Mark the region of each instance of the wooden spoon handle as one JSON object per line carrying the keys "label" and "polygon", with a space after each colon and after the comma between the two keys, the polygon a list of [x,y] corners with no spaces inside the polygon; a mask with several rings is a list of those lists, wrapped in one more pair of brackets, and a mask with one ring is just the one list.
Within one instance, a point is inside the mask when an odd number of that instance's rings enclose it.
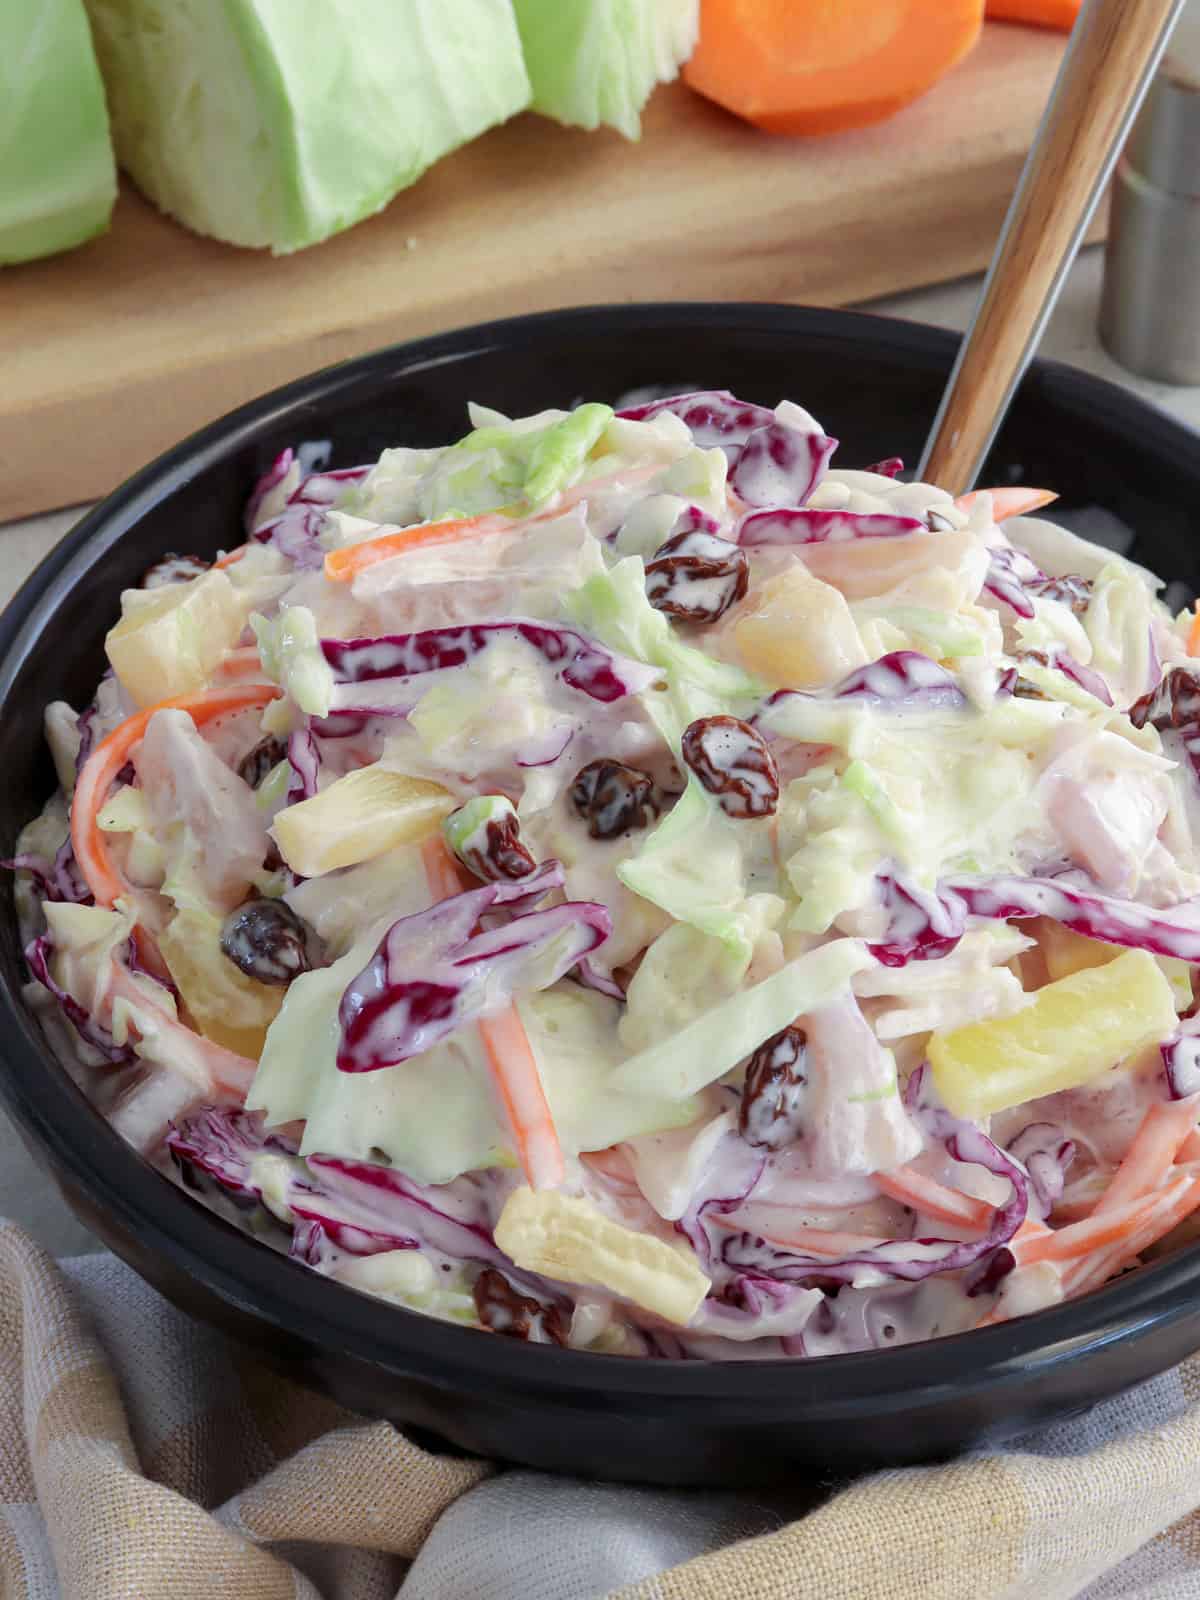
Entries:
{"label": "wooden spoon handle", "polygon": [[1078,21],[1038,135],[1019,182],[980,300],[938,413],[918,476],[958,495],[970,489],[1044,326],[1170,32],[1186,0],[1088,0]]}

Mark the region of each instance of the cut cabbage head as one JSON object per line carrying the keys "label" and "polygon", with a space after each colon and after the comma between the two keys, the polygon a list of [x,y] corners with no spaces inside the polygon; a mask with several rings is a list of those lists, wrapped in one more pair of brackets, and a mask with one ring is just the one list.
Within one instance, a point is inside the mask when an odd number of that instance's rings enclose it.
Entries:
{"label": "cut cabbage head", "polygon": [[525,107],[531,94],[511,5],[492,0],[273,0],[87,0],[109,97],[118,159],[150,200],[189,227],[228,242],[286,253],[312,245],[378,211],[439,158]]}

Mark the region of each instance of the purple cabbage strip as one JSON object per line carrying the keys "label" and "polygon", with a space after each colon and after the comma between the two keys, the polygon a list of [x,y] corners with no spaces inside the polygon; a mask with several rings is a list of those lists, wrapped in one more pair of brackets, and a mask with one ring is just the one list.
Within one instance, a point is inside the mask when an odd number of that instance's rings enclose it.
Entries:
{"label": "purple cabbage strip", "polygon": [[[581,957],[598,947],[611,933],[611,919],[605,906],[590,902],[567,902],[543,911],[523,911],[564,882],[560,863],[550,860],[519,882],[494,882],[443,900],[428,910],[400,919],[389,929],[366,967],[347,985],[339,1009],[340,1039],[336,1065],[345,1072],[365,1072],[400,1063],[429,1049],[461,1027],[496,1013],[536,976],[544,987],[566,975]],[[518,914],[499,926],[473,932],[482,915],[503,906]]]}
{"label": "purple cabbage strip", "polygon": [[891,538],[928,533],[927,525],[917,518],[881,513],[858,513],[810,508],[783,507],[750,512],[743,516],[738,526],[736,541],[743,547],[796,546],[818,543],[839,543],[865,539]]}
{"label": "purple cabbage strip", "polygon": [[93,903],[93,897],[78,867],[69,835],[56,853],[53,862],[41,855],[24,853],[0,862],[0,866],[16,872],[26,872],[33,880],[38,897],[44,901],[89,905]]}
{"label": "purple cabbage strip", "polygon": [[493,639],[506,635],[519,637],[558,670],[564,683],[602,703],[610,703],[643,689],[659,675],[657,669],[616,655],[574,629],[520,619],[431,629],[414,633],[347,640],[325,639],[320,642],[325,658],[341,683],[358,683],[396,677],[406,677],[461,666],[488,646]]}
{"label": "purple cabbage strip", "polygon": [[1025,1168],[1043,1217],[1048,1216],[1061,1198],[1065,1187],[1066,1175],[1076,1152],[1075,1143],[1065,1135],[1062,1129],[1050,1123],[1040,1122],[1027,1125],[1007,1145],[1008,1154]]}
{"label": "purple cabbage strip", "polygon": [[346,486],[361,483],[372,469],[368,464],[349,468],[335,469],[312,473],[301,481],[297,488],[289,498],[289,504],[301,504],[326,507],[333,505],[340,497]]}
{"label": "purple cabbage strip", "polygon": [[749,507],[802,506],[821,483],[838,442],[821,432],[802,429],[774,419],[749,435],[730,474],[730,488]]}
{"label": "purple cabbage strip", "polygon": [[1173,1100],[1181,1100],[1200,1092],[1200,1021],[1193,1017],[1182,1020],[1179,1031],[1161,1045],[1160,1049],[1170,1096]]}
{"label": "purple cabbage strip", "polygon": [[989,550],[990,560],[983,586],[984,591],[1008,606],[1017,616],[1030,621],[1036,614],[1032,598],[1025,585],[1046,580],[1046,576],[1027,555],[1011,546],[996,546]]}
{"label": "purple cabbage strip", "polygon": [[684,1213],[675,1226],[691,1244],[705,1270],[710,1271],[714,1258],[714,1245],[706,1224],[707,1213],[725,1214],[736,1210],[750,1197],[761,1178],[766,1166],[766,1153],[746,1143],[737,1132],[728,1132],[718,1143]]}
{"label": "purple cabbage strip", "polygon": [[[1053,646],[1039,652],[1047,657],[1046,661],[1036,663],[1060,672],[1078,686],[1107,706],[1113,706],[1112,696],[1107,684],[1101,675],[1080,663],[1063,646]],[[997,684],[997,698],[1010,696],[1014,693],[1020,674],[1020,666],[1007,669],[1001,674]]]}
{"label": "purple cabbage strip", "polygon": [[[894,922],[880,941],[867,947],[876,958],[890,967],[945,955],[965,932],[969,915],[997,921],[1045,916],[1086,937],[1200,964],[1200,901],[1184,902],[1163,912],[1047,879],[1006,874],[989,878],[964,876],[942,879],[935,891],[924,890],[895,873],[881,875],[879,882],[885,902],[894,914]],[[1186,909],[1190,918],[1182,919],[1176,914]]]}
{"label": "purple cabbage strip", "polygon": [[102,1055],[112,1065],[125,1065],[136,1059],[131,1045],[118,1046],[109,1030],[93,1018],[89,1012],[55,982],[50,971],[49,961],[53,946],[49,936],[43,935],[33,940],[25,949],[25,959],[34,977],[54,998],[65,1016],[85,1043]]}
{"label": "purple cabbage strip", "polygon": [[592,989],[609,997],[624,1002],[625,992],[615,979],[602,972],[585,956],[580,959],[571,975],[582,987]]}
{"label": "purple cabbage strip", "polygon": [[254,533],[255,520],[265,498],[284,481],[295,462],[295,453],[291,447],[286,447],[276,458],[269,469],[259,477],[247,501],[244,512],[244,527],[248,536]]}
{"label": "purple cabbage strip", "polygon": [[264,1113],[209,1106],[199,1109],[171,1129],[166,1138],[167,1147],[176,1159],[191,1164],[214,1179],[239,1199],[246,1202],[261,1201],[261,1190],[251,1182],[251,1161],[264,1152],[296,1157],[298,1146],[283,1135],[266,1133],[263,1127]]}
{"label": "purple cabbage strip", "polygon": [[288,788],[286,799],[288,805],[311,798],[317,794],[320,756],[316,740],[311,730],[302,728],[292,732],[289,737],[287,749],[287,760],[292,770],[293,776]]}
{"label": "purple cabbage strip", "polygon": [[323,567],[325,552],[319,541],[325,512],[325,507],[292,501],[278,517],[260,527],[252,536],[256,542],[270,544],[292,563],[297,570],[318,571]]}
{"label": "purple cabbage strip", "polygon": [[792,700],[816,701],[861,700],[886,710],[966,710],[969,702],[952,675],[929,657],[914,651],[889,652],[874,662],[853,671],[831,688],[823,691],[776,690],[765,700],[763,710],[785,705]]}
{"label": "purple cabbage strip", "polygon": [[863,470],[893,479],[897,478],[904,472],[904,463],[902,458],[892,457],[874,463]]}
{"label": "purple cabbage strip", "polygon": [[666,398],[618,411],[615,415],[626,420],[645,421],[667,412],[679,417],[691,431],[695,444],[701,448],[722,447],[731,460],[754,431],[774,421],[774,412],[766,407],[739,400],[728,391],[699,391]]}

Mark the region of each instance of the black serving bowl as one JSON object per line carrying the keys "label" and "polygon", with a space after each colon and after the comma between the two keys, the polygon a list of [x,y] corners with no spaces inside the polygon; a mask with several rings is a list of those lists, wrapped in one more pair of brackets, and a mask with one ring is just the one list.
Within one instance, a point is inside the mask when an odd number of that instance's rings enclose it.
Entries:
{"label": "black serving bowl", "polygon": [[[143,1163],[104,1123],[53,1057],[19,995],[25,975],[8,893],[0,917],[0,1098],[83,1222],[172,1301],[253,1346],[276,1365],[358,1411],[396,1420],[426,1441],[555,1470],[673,1484],[758,1482],[798,1468],[824,1473],[947,1455],[1084,1407],[1167,1368],[1200,1346],[1200,1249],[1189,1248],[1082,1299],[1015,1322],[899,1350],[781,1363],[631,1361],[525,1344],[399,1311],[316,1275],[236,1231]],[[796,397],[841,438],[840,464],[861,465],[898,453],[914,463],[958,345],[952,334],[864,315],[777,306],[674,305],[570,310],[476,327],[390,349],[293,383],[215,423],[155,462],[99,506],[44,561],[0,621],[0,854],[10,854],[17,830],[43,803],[55,781],[41,735],[42,706],[53,697],[86,704],[103,666],[102,641],[124,588],[167,550],[206,553],[238,542],[241,510],[254,478],[286,443],[330,438],[336,464],[358,463],[391,444],[432,444],[462,432],[468,397],[518,414],[653,384],[726,387],[760,402]],[[1099,504],[1139,533],[1132,554],[1195,591],[1200,575],[1193,508],[1200,503],[1200,438],[1109,383],[1044,362],[1026,379],[983,481],[1051,484],[1068,508]]]}

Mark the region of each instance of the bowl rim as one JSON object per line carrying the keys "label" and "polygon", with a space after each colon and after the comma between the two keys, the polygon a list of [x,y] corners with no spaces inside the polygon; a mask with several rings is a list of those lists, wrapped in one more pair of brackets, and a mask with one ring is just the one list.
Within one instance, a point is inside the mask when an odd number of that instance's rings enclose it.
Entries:
{"label": "bowl rim", "polygon": [[[1191,1246],[1080,1298],[1004,1323],[892,1349],[781,1360],[625,1358],[496,1338],[376,1299],[319,1275],[232,1226],[134,1154],[59,1065],[14,986],[0,981],[0,1025],[7,1041],[0,1062],[0,1101],[57,1172],[66,1172],[113,1221],[221,1300],[280,1334],[399,1375],[455,1388],[467,1377],[485,1376],[512,1391],[537,1391],[540,1403],[599,1405],[619,1395],[665,1415],[703,1398],[713,1419],[777,1414],[780,1405],[833,1419],[861,1420],[864,1401],[881,1412],[937,1402],[973,1390],[1015,1388],[1098,1350],[1184,1318],[1200,1281],[1200,1246]],[[931,370],[949,370],[960,337],[951,331],[862,312],[772,304],[681,301],[576,307],[496,320],[389,346],[290,381],[209,423],[145,466],[96,505],[44,558],[0,616],[0,705],[5,704],[26,653],[78,576],[178,486],[277,423],[294,417],[300,434],[333,397],[489,351],[520,353],[567,334],[634,335],[648,322],[692,331],[759,332],[828,347],[869,344]],[[1026,380],[1068,388],[1093,415],[1154,433],[1167,453],[1200,464],[1200,435],[1107,380],[1040,358]]]}

